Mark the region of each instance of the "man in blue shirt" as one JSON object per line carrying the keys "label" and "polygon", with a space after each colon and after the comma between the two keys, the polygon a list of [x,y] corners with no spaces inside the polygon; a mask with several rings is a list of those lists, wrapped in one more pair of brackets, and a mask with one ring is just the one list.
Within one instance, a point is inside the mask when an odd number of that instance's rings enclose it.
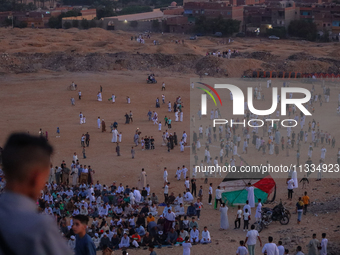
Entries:
{"label": "man in blue shirt", "polygon": [[96,248],[91,238],[86,232],[89,219],[88,216],[82,215],[77,215],[73,217],[73,224],[72,228],[74,232],[76,235],[76,240],[75,255],[96,255]]}

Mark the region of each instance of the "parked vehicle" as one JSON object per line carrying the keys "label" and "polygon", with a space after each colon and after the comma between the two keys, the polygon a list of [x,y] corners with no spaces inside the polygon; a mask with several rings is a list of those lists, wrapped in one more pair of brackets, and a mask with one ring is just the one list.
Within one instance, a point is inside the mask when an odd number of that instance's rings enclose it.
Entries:
{"label": "parked vehicle", "polygon": [[222,37],[222,33],[221,32],[217,32],[213,35],[216,37]]}
{"label": "parked vehicle", "polygon": [[270,40],[278,40],[281,38],[273,35],[268,37]]}
{"label": "parked vehicle", "polygon": [[192,36],[188,39],[192,40],[196,40],[198,38],[196,36]]}
{"label": "parked vehicle", "polygon": [[273,209],[271,209],[267,207],[262,208],[261,220],[258,222],[256,228],[258,232],[260,232],[265,228],[269,226],[273,221],[279,221],[281,225],[287,225],[289,222],[290,216],[290,212],[286,209],[280,200],[280,204],[276,205]]}
{"label": "parked vehicle", "polygon": [[239,33],[238,34],[237,32],[236,37],[245,37],[245,33],[241,32]]}

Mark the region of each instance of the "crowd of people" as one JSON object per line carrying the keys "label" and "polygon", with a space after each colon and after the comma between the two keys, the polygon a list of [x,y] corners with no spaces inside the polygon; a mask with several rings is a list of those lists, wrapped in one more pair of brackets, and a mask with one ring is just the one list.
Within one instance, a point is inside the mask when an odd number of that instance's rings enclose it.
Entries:
{"label": "crowd of people", "polygon": [[[220,211],[220,230],[229,229],[228,208],[222,199],[223,187],[218,186],[214,192],[211,182],[208,191],[204,191],[201,185],[196,195],[196,171],[188,175],[189,170],[184,165],[172,173],[175,180],[184,182],[182,190],[175,192],[171,192],[172,187],[168,179],[169,173],[165,166],[163,174],[164,200],[157,197],[146,180],[146,171],[142,169],[137,186],[132,187],[115,182],[106,185],[94,180],[96,172],[90,165],[82,165],[75,151],[69,168],[64,160],[59,166],[50,166],[49,179],[45,184],[37,201],[39,212],[53,218],[63,236],[68,239],[68,246],[78,254],[77,246],[82,245],[85,235],[94,250],[109,250],[145,247],[155,254],[154,247],[183,245],[184,254],[190,254],[191,244],[206,244],[212,242],[208,226],[199,226],[203,204],[204,193],[208,194],[207,204],[212,205],[212,199],[215,194],[214,207]],[[200,159],[203,164],[224,164],[236,165],[236,160],[243,161],[237,151],[243,142],[243,154],[247,154],[250,141],[253,145],[252,149],[266,153],[279,155],[280,151],[288,151],[297,146],[297,153],[311,140],[308,151],[308,161],[312,158],[312,151],[320,145],[321,149],[320,165],[326,160],[326,146],[335,148],[335,138],[329,133],[320,129],[320,124],[313,119],[305,129],[305,116],[299,113],[291,106],[288,113],[296,116],[296,121],[301,122],[301,131],[296,134],[287,127],[287,140],[280,133],[283,128],[279,124],[272,127],[264,126],[262,138],[259,134],[261,132],[254,121],[252,129],[226,126],[218,126],[218,135],[216,134],[217,128],[206,127],[205,134],[202,125],[198,129],[198,134],[193,133],[191,149],[195,155],[196,164]],[[249,223],[253,219],[251,209],[255,207],[254,194],[249,183],[248,192],[248,200],[242,210],[239,205],[235,218],[235,229],[239,229],[243,219],[243,229],[247,234],[236,251],[238,255],[254,254],[257,239],[262,243],[254,224]],[[167,147],[169,152],[179,143],[181,152],[187,143],[187,135],[185,130],[179,140],[175,134],[167,132],[173,128],[170,117],[165,116],[164,121],[165,131],[162,135],[162,145]],[[262,254],[275,255],[289,254],[280,241],[275,244],[271,235],[262,249]],[[155,150],[155,139],[151,136],[141,137],[141,131],[137,129],[133,138],[136,148],[141,143],[141,150]],[[309,254],[327,254],[327,242],[324,232],[320,244],[315,235],[308,245]],[[177,97],[173,106],[167,105],[168,112],[175,115],[175,122],[183,120],[183,103],[181,97]],[[306,192],[296,205],[299,224],[301,220],[301,214],[307,212],[307,206],[310,202]],[[112,125],[112,142],[119,144],[122,140],[122,133],[118,131],[118,122]],[[158,125],[158,130],[162,131],[163,124],[159,119],[158,114],[149,110],[148,119]],[[297,179],[292,175],[287,181],[288,189],[288,199],[292,198],[291,190],[297,187]],[[85,148],[90,146],[90,134],[82,134],[81,143],[85,160]],[[220,153],[211,157],[210,148],[213,143],[220,144]],[[261,198],[255,211],[254,223],[261,219]],[[4,189],[6,185],[4,173],[0,170],[0,189]],[[203,159],[198,158],[197,154],[203,141],[205,151]],[[102,128],[102,132],[106,132],[104,120],[98,117],[98,128]],[[212,118],[221,116],[219,109],[210,111]],[[248,111],[244,119],[258,119]],[[127,114],[128,124],[134,119],[131,111]],[[80,112],[80,124],[86,123],[85,116]],[[47,140],[49,136],[40,130],[39,135]],[[256,97],[259,101],[263,99],[259,88]],[[296,250],[297,254],[302,255],[302,247],[298,246]],[[134,158],[134,146],[130,152]],[[205,185],[210,176],[206,175]],[[118,157],[121,151],[116,149]],[[310,132],[312,139],[307,139]],[[99,93],[101,99],[102,87]],[[329,95],[324,99],[329,101]],[[111,101],[116,100],[112,95]],[[268,136],[268,141],[263,139]],[[126,103],[130,103],[129,97]]]}

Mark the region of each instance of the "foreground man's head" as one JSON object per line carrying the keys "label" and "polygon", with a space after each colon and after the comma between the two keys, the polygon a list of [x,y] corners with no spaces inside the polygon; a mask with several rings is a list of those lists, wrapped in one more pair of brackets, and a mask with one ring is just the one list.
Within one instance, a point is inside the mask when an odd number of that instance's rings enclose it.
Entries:
{"label": "foreground man's head", "polygon": [[8,139],[4,147],[2,158],[3,170],[5,174],[7,182],[6,187],[7,190],[27,196],[35,200],[39,195],[44,186],[49,173],[50,163],[50,158],[53,152],[53,148],[48,143],[45,138],[21,133],[13,133]]}

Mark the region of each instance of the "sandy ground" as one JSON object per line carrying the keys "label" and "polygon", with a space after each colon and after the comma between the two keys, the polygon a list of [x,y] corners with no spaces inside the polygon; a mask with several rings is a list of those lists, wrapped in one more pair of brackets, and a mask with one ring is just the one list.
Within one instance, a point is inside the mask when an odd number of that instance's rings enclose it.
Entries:
{"label": "sandy ground", "polygon": [[[0,121],[0,144],[4,143],[10,132],[21,131],[37,135],[40,128],[49,133],[49,140],[54,147],[53,165],[59,165],[63,159],[70,165],[73,153],[76,152],[82,164],[90,165],[96,172],[94,178],[104,184],[110,184],[115,181],[131,186],[136,186],[141,168],[145,168],[147,175],[147,182],[160,199],[163,197],[163,166],[168,168],[172,190],[177,194],[184,191],[183,182],[175,179],[175,172],[178,166],[190,166],[189,147],[182,154],[177,146],[170,154],[165,147],[161,147],[161,135],[157,126],[148,121],[147,114],[148,110],[157,111],[161,120],[168,114],[166,105],[161,105],[160,109],[155,109],[155,99],[162,96],[161,83],[166,82],[165,99],[172,102],[180,95],[184,103],[184,122],[173,123],[172,133],[182,134],[184,130],[188,133],[190,142],[189,79],[195,76],[191,74],[181,75],[160,71],[156,73],[158,84],[145,84],[147,72],[121,71],[100,73],[66,73],[43,72],[32,74],[4,75],[0,77],[1,90],[0,103],[2,114]],[[316,202],[315,210],[327,210],[316,214],[310,213],[304,216],[300,225],[296,224],[297,215],[293,213],[290,224],[282,227],[279,223],[273,223],[260,234],[264,244],[270,234],[274,237],[274,241],[283,240],[286,248],[293,250],[298,245],[305,247],[313,232],[317,234],[320,241],[322,232],[326,232],[330,241],[330,246],[339,244],[339,227],[338,210],[330,210],[338,206],[340,179],[323,179],[320,183],[311,178],[307,190],[312,202]],[[110,42],[115,35],[129,38],[130,34],[121,32],[114,34],[104,31],[90,30],[93,34],[90,39],[87,33],[73,29],[65,32],[48,30],[33,30],[21,35],[20,30],[14,30],[9,34],[0,36],[2,52],[28,52],[55,51],[59,46],[76,47],[78,51],[83,49],[88,52],[105,51],[118,52],[124,50],[152,52],[157,49],[151,46],[144,47],[133,45],[125,39],[119,44],[108,44],[98,47],[88,44],[88,40]],[[232,230],[236,212],[236,208],[230,207],[229,214],[230,230],[218,231],[220,213],[207,204],[208,194],[208,186],[204,184],[204,207],[199,225],[201,230],[203,226],[208,226],[213,240],[212,244],[192,247],[192,254],[235,254],[239,240],[244,240],[246,233],[241,230]],[[310,51],[313,47],[313,53],[319,56],[336,57],[337,52],[332,44],[325,44],[319,49],[313,43],[280,41],[264,45],[258,40],[248,39],[236,44],[238,49],[267,50],[276,55],[285,56],[291,55],[291,51]],[[323,108],[316,107],[316,112],[324,114],[331,122],[324,121],[324,129],[338,137],[338,120],[335,112],[338,90],[331,88],[334,93],[329,104],[324,104]],[[144,135],[154,136],[156,149],[152,151],[141,151],[140,147],[136,148],[136,159],[131,159],[130,149],[133,144],[133,134],[138,127]],[[293,202],[286,201],[286,185],[284,179],[277,178],[278,192],[276,200],[282,199],[290,211],[294,211],[297,198],[305,191],[300,187],[294,192]],[[197,54],[204,54],[207,48],[218,47],[209,39],[203,39],[194,42],[182,51]],[[115,145],[111,143],[111,136],[108,126],[115,121],[119,122],[118,129],[122,134],[121,157],[116,156]],[[87,159],[81,159],[80,135],[87,132],[91,135],[90,147],[86,149]],[[182,247],[156,249],[157,254],[182,254]],[[82,93],[82,99],[78,100],[77,91],[67,91],[67,87],[72,81],[76,82]],[[260,157],[253,153],[248,156],[250,162],[255,164],[267,161],[267,156]],[[97,127],[96,121],[99,116],[106,121],[107,132],[103,133]],[[287,161],[285,154],[275,158],[271,156],[268,160],[273,164]],[[135,121],[128,125],[124,125],[125,120],[124,115],[131,110]],[[338,141],[335,149],[328,149],[329,162],[334,163]],[[100,84],[103,88],[103,102],[98,102],[96,97]],[[86,124],[79,125],[79,111],[86,116]],[[215,187],[223,180],[220,178],[209,179]],[[117,97],[115,105],[108,100],[113,92]],[[165,46],[162,50],[169,50],[169,54],[178,52],[174,48]],[[144,250],[132,251],[128,254],[150,254]],[[307,160],[307,151],[301,153],[301,161]],[[76,98],[76,106],[71,106],[70,97]],[[318,150],[312,154],[316,161],[320,154]],[[61,132],[60,138],[55,137],[57,126]],[[82,40],[81,46],[74,38],[74,34]],[[131,97],[131,104],[126,104],[126,96]],[[199,178],[197,186],[203,185],[203,180]],[[291,154],[289,161],[295,162],[295,157]],[[172,35],[165,35],[169,40],[176,37]],[[257,244],[256,253],[260,254],[260,248]]]}
{"label": "sandy ground", "polygon": [[[108,31],[97,28],[86,30],[71,29],[67,30],[10,29],[0,28],[0,40],[1,46],[0,53],[12,55],[12,61],[7,61],[7,57],[4,58],[4,68],[0,63],[0,72],[6,73],[8,67],[18,65],[21,59],[14,54],[19,53],[27,54],[40,53],[62,52],[77,55],[84,55],[92,53],[104,54],[105,53],[115,53],[126,52],[134,54],[138,52],[141,54],[157,54],[192,55],[205,56],[207,52],[224,52],[228,50],[237,50],[241,53],[266,52],[273,54],[266,59],[261,57],[249,58],[245,58],[239,57],[228,60],[224,59],[219,68],[226,71],[230,77],[241,77],[246,70],[252,69],[256,70],[261,69],[266,71],[279,70],[285,70],[305,73],[316,72],[327,72],[332,65],[331,61],[339,59],[339,43],[316,43],[304,41],[279,40],[275,41],[271,41],[265,38],[233,38],[230,44],[227,39],[208,37],[200,37],[196,40],[189,40],[190,35],[160,34],[151,34],[151,39],[145,39],[145,44],[141,44],[131,39],[131,36],[138,36],[138,33],[125,32],[121,31]],[[298,53],[308,54],[307,58],[299,58],[295,60],[288,60],[288,57]],[[176,44],[175,40],[184,40],[185,44]],[[339,72],[338,67],[334,67],[331,72]],[[153,45],[153,40],[157,40],[160,45]],[[315,58],[328,58],[329,60],[320,60]]]}

